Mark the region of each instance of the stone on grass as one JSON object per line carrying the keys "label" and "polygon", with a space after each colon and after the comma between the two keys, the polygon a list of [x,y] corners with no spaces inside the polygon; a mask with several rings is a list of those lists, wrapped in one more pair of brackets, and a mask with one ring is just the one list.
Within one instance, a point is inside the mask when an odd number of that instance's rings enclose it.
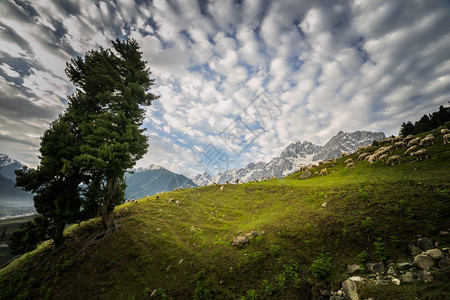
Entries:
{"label": "stone on grass", "polygon": [[351,265],[348,265],[347,268],[347,273],[352,274],[353,274],[357,273],[361,271],[361,267],[359,265],[355,264]]}
{"label": "stone on grass", "polygon": [[359,300],[359,296],[358,296],[356,283],[350,278],[349,278],[342,283],[342,289],[346,298],[346,299],[353,300]]}
{"label": "stone on grass", "polygon": [[434,281],[434,277],[433,277],[431,272],[430,271],[422,270],[420,271],[419,272],[419,279],[424,282],[427,283],[433,282]]}
{"label": "stone on grass", "polygon": [[448,258],[444,258],[440,260],[439,260],[438,264],[439,268],[441,268],[450,266],[450,259]]}
{"label": "stone on grass", "polygon": [[438,249],[431,249],[427,251],[426,250],[426,254],[432,258],[436,260],[438,260],[444,258],[442,251]]}
{"label": "stone on grass", "polygon": [[410,272],[406,272],[405,274],[401,274],[400,276],[401,282],[407,284],[412,283],[414,279],[412,273]]}
{"label": "stone on grass", "polygon": [[312,175],[313,174],[309,171],[304,171],[300,176],[301,179],[307,179],[311,177]]}
{"label": "stone on grass", "polygon": [[424,238],[419,238],[417,242],[418,246],[421,248],[425,251],[435,248],[431,239],[430,239],[426,237],[422,237]]}
{"label": "stone on grass", "polygon": [[403,262],[405,263],[397,263],[397,266],[398,270],[402,271],[410,269],[414,267],[414,265],[413,264],[408,262]]}
{"label": "stone on grass", "polygon": [[410,245],[409,248],[412,255],[412,256],[416,256],[422,253],[424,251],[419,247],[414,245]]}
{"label": "stone on grass", "polygon": [[420,254],[415,257],[413,262],[414,266],[420,269],[424,270],[428,270],[435,266],[436,265],[436,261],[432,258],[429,256],[425,254]]}
{"label": "stone on grass", "polygon": [[393,278],[392,281],[394,284],[399,285],[400,285],[401,281],[397,278]]}
{"label": "stone on grass", "polygon": [[384,263],[382,262],[378,262],[380,263],[369,263],[367,264],[367,268],[369,272],[373,272],[378,273],[383,271],[384,269]]}

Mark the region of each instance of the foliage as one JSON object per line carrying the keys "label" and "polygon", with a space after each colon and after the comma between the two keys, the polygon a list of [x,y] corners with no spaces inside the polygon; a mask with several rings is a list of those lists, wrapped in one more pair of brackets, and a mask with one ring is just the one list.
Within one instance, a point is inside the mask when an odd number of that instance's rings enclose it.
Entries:
{"label": "foliage", "polygon": [[331,260],[332,260],[331,256],[330,256],[323,253],[321,255],[314,260],[310,268],[312,274],[316,279],[320,280],[324,280],[328,279],[331,274],[332,266]]}
{"label": "foliage", "polygon": [[97,191],[93,195],[101,196],[102,218],[104,229],[108,231],[115,231],[115,223],[112,213],[115,206],[123,201],[125,188],[124,177],[125,171],[133,166],[147,151],[147,139],[141,126],[143,122],[144,107],[149,105],[158,97],[148,92],[154,81],[149,77],[150,73],[142,59],[142,54],[136,40],[128,39],[124,41],[117,40],[112,43],[112,49],[102,49],[89,51],[82,57],[77,57],[67,64],[66,74],[77,89],[76,93],[70,97],[69,112],[73,115],[78,116],[76,122],[79,126],[82,143],[80,147],[81,153],[74,158],[74,162],[80,165],[82,173],[90,175],[90,179],[87,183],[90,189]]}
{"label": "foliage", "polygon": [[423,115],[420,120],[415,122],[413,125],[411,121],[401,123],[400,134],[406,136],[410,134],[417,134],[428,131],[443,125],[450,120],[450,109],[445,108],[441,105],[439,108],[439,110],[428,115]]}
{"label": "foliage", "polygon": [[385,245],[382,241],[382,238],[377,238],[375,242],[374,241],[375,250],[375,254],[378,255],[379,259],[382,261],[386,261],[388,257],[388,255]]}
{"label": "foliage", "polygon": [[47,238],[47,231],[49,227],[49,222],[47,218],[41,217],[36,217],[33,221],[29,221],[24,224],[23,228],[14,232],[10,237],[9,250],[12,254],[22,254],[30,251],[36,248],[39,243]]}

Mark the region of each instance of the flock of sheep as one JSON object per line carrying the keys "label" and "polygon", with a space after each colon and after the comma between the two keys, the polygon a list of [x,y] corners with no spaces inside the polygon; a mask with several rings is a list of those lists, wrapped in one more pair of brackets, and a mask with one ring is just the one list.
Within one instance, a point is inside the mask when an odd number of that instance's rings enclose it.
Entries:
{"label": "flock of sheep", "polygon": [[[388,156],[393,153],[393,152],[402,148],[405,149],[404,156],[410,155],[411,156],[415,156],[417,160],[428,159],[428,152],[426,148],[419,149],[419,147],[426,147],[435,143],[435,138],[433,134],[430,134],[423,138],[417,137],[416,139],[412,134],[405,137],[401,135],[385,139],[379,141],[379,145],[386,145],[379,148],[372,153],[370,152],[366,152],[366,150],[370,149],[370,146],[364,147],[360,147],[357,151],[358,156],[357,161],[366,161],[371,165],[376,162],[381,161],[385,161],[387,165],[393,165],[396,163],[401,164],[401,155],[396,155]],[[450,144],[450,129],[442,129],[441,133],[443,137],[444,144]],[[356,168],[352,158],[349,158],[344,161],[346,168]],[[318,166],[314,164],[309,167],[305,166],[300,169],[303,171],[307,170],[311,171],[321,165],[324,162],[318,162]],[[329,173],[327,168],[323,168],[320,172],[314,172],[322,176]],[[344,152],[340,154],[343,158],[348,155]],[[335,159],[329,161],[329,163],[338,161],[336,157]]]}
{"label": "flock of sheep", "polygon": [[[357,161],[366,161],[371,165],[376,162],[382,161],[386,161],[386,165],[393,165],[396,163],[401,164],[401,155],[395,155],[389,156],[392,152],[402,148],[405,149],[404,156],[416,156],[417,160],[428,159],[428,152],[426,148],[419,149],[419,147],[425,147],[435,143],[435,138],[433,134],[430,134],[422,139],[420,137],[414,138],[413,134],[405,137],[400,135],[378,141],[380,145],[386,145],[379,148],[373,153],[365,151],[371,148],[370,146],[360,147],[357,151],[358,156]],[[320,160],[317,164],[313,164],[310,166],[302,166],[299,171],[313,171],[326,163]],[[444,144],[450,144],[450,129],[442,129],[441,133],[443,137]],[[356,168],[352,158],[349,158],[344,161],[346,168]],[[270,180],[275,178],[275,176],[268,176],[266,179],[263,175],[260,180],[257,179],[249,180],[248,183]],[[321,176],[328,175],[328,168],[322,168],[321,170],[314,173]],[[168,203],[175,203],[178,207],[181,201],[170,198]],[[233,184],[243,184],[246,182],[236,179]],[[128,202],[137,203],[137,199],[125,200],[126,204]],[[337,158],[328,160],[328,163],[337,163]],[[221,185],[219,189],[222,193],[224,190],[224,185]],[[174,189],[174,191],[183,190],[182,186]],[[348,154],[344,152],[340,154],[343,158]],[[149,196],[147,194],[144,199],[149,200]],[[156,199],[159,199],[159,193],[156,194]],[[218,185],[215,181],[211,185]],[[226,181],[226,185],[232,182]],[[188,185],[189,189],[192,186]],[[166,193],[164,191],[160,193]]]}

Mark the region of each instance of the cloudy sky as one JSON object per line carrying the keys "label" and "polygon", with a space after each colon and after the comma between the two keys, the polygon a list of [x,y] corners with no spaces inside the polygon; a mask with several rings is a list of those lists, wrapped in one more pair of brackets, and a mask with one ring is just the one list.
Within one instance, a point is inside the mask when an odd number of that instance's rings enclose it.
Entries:
{"label": "cloudy sky", "polygon": [[290,0],[197,1],[193,0],[154,1],[136,0],[111,1],[65,0],[44,1],[0,0],[0,151],[30,166],[38,165],[40,135],[66,106],[66,96],[75,90],[64,74],[65,63],[74,57],[101,46],[109,48],[111,39],[133,37],[138,41],[156,82],[153,92],[161,96],[146,112],[145,124],[150,146],[148,153],[138,166],[156,164],[187,175],[229,167],[241,167],[252,161],[268,161],[293,141],[306,140],[322,145],[340,130],[349,132],[357,130],[382,131],[388,135],[397,134],[402,121],[416,120],[425,113],[433,112],[450,100],[450,0],[344,0],[340,1]]}

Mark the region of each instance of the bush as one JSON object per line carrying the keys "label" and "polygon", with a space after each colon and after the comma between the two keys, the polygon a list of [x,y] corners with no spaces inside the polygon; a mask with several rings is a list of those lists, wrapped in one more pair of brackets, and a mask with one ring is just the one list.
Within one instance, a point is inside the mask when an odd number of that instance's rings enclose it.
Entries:
{"label": "bush", "polygon": [[22,254],[34,250],[38,244],[46,239],[46,233],[49,226],[49,220],[42,217],[37,217],[35,220],[26,222],[23,227],[23,228],[13,232],[10,238],[9,251],[14,255]]}
{"label": "bush", "polygon": [[333,259],[329,256],[325,254],[321,254],[320,256],[315,259],[310,268],[312,274],[316,279],[320,280],[324,280],[328,278],[331,274],[332,265],[331,260]]}

